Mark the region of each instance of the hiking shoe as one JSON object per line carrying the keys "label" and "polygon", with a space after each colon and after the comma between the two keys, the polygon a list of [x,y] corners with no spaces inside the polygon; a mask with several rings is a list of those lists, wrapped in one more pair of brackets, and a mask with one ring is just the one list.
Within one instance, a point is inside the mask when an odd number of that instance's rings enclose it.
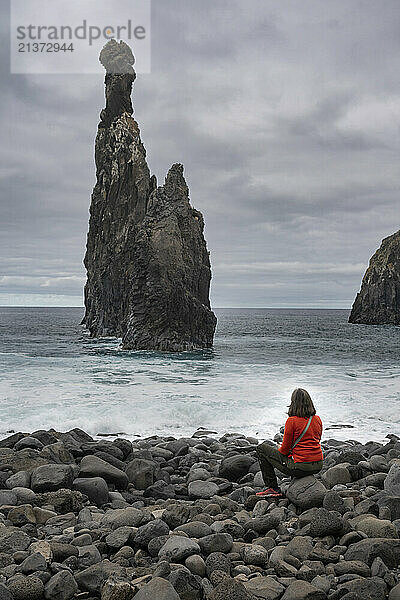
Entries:
{"label": "hiking shoe", "polygon": [[270,487],[263,491],[258,492],[257,491],[256,496],[261,497],[282,497],[282,494],[279,489],[272,488]]}

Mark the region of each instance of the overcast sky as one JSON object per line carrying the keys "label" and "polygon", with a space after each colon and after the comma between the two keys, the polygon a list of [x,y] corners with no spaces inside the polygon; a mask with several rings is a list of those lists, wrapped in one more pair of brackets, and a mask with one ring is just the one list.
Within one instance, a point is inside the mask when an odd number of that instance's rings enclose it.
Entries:
{"label": "overcast sky", "polygon": [[[152,74],[139,75],[134,86],[133,101],[151,169],[161,184],[171,163],[183,162],[193,205],[204,214],[213,271],[212,300],[215,307],[350,307],[371,254],[385,237],[400,228],[399,196],[400,52],[400,13],[398,0],[152,0]],[[95,181],[93,150],[99,112],[104,105],[103,75],[10,75],[8,42],[8,2],[1,0],[1,11],[0,172],[0,305],[81,305],[85,275],[83,265],[91,190]]]}

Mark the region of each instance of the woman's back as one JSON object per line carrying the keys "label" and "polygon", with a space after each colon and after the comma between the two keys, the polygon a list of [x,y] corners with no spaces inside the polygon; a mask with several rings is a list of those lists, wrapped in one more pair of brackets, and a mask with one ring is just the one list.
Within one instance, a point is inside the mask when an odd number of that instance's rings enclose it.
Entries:
{"label": "woman's back", "polygon": [[[321,461],[323,457],[320,441],[322,433],[322,421],[318,415],[314,415],[307,431],[302,438],[296,445],[292,452],[294,462],[308,462]],[[301,435],[307,424],[308,419],[296,416],[290,416],[286,421],[283,441],[279,451],[285,455],[290,455],[290,450],[297,438]]]}

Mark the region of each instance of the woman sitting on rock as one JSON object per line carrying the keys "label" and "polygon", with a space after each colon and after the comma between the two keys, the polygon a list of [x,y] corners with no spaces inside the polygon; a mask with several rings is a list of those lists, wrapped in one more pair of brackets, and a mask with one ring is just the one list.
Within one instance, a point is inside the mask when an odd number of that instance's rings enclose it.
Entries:
{"label": "woman sitting on rock", "polygon": [[278,486],[275,468],[285,474],[297,479],[321,471],[323,458],[320,442],[322,431],[322,421],[316,414],[316,410],[309,394],[306,390],[299,388],[292,391],[291,402],[288,412],[289,417],[286,422],[282,444],[278,449],[267,441],[256,447],[263,478],[267,489],[257,493],[257,496],[268,497],[278,497],[282,496]]}

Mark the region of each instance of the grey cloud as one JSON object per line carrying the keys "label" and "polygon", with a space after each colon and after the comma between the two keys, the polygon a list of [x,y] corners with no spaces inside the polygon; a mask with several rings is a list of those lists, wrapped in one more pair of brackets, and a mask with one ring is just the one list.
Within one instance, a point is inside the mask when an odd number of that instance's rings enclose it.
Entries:
{"label": "grey cloud", "polygon": [[[217,306],[350,306],[365,267],[381,239],[398,229],[398,167],[400,100],[399,68],[400,64],[399,13],[397,0],[388,0],[383,4],[370,0],[338,0],[334,3],[254,0],[152,0],[152,74],[138,76],[134,88],[134,105],[151,168],[161,182],[172,162],[183,162],[193,205],[203,211],[214,270],[212,298]],[[9,75],[7,42],[1,53],[0,125],[5,139],[0,149],[0,298],[25,297],[30,300],[80,298],[84,274],[82,262],[85,246],[90,195],[94,182],[93,144],[99,113],[104,103],[102,76],[35,76]],[[0,24],[6,40],[7,8],[2,3]]]}

